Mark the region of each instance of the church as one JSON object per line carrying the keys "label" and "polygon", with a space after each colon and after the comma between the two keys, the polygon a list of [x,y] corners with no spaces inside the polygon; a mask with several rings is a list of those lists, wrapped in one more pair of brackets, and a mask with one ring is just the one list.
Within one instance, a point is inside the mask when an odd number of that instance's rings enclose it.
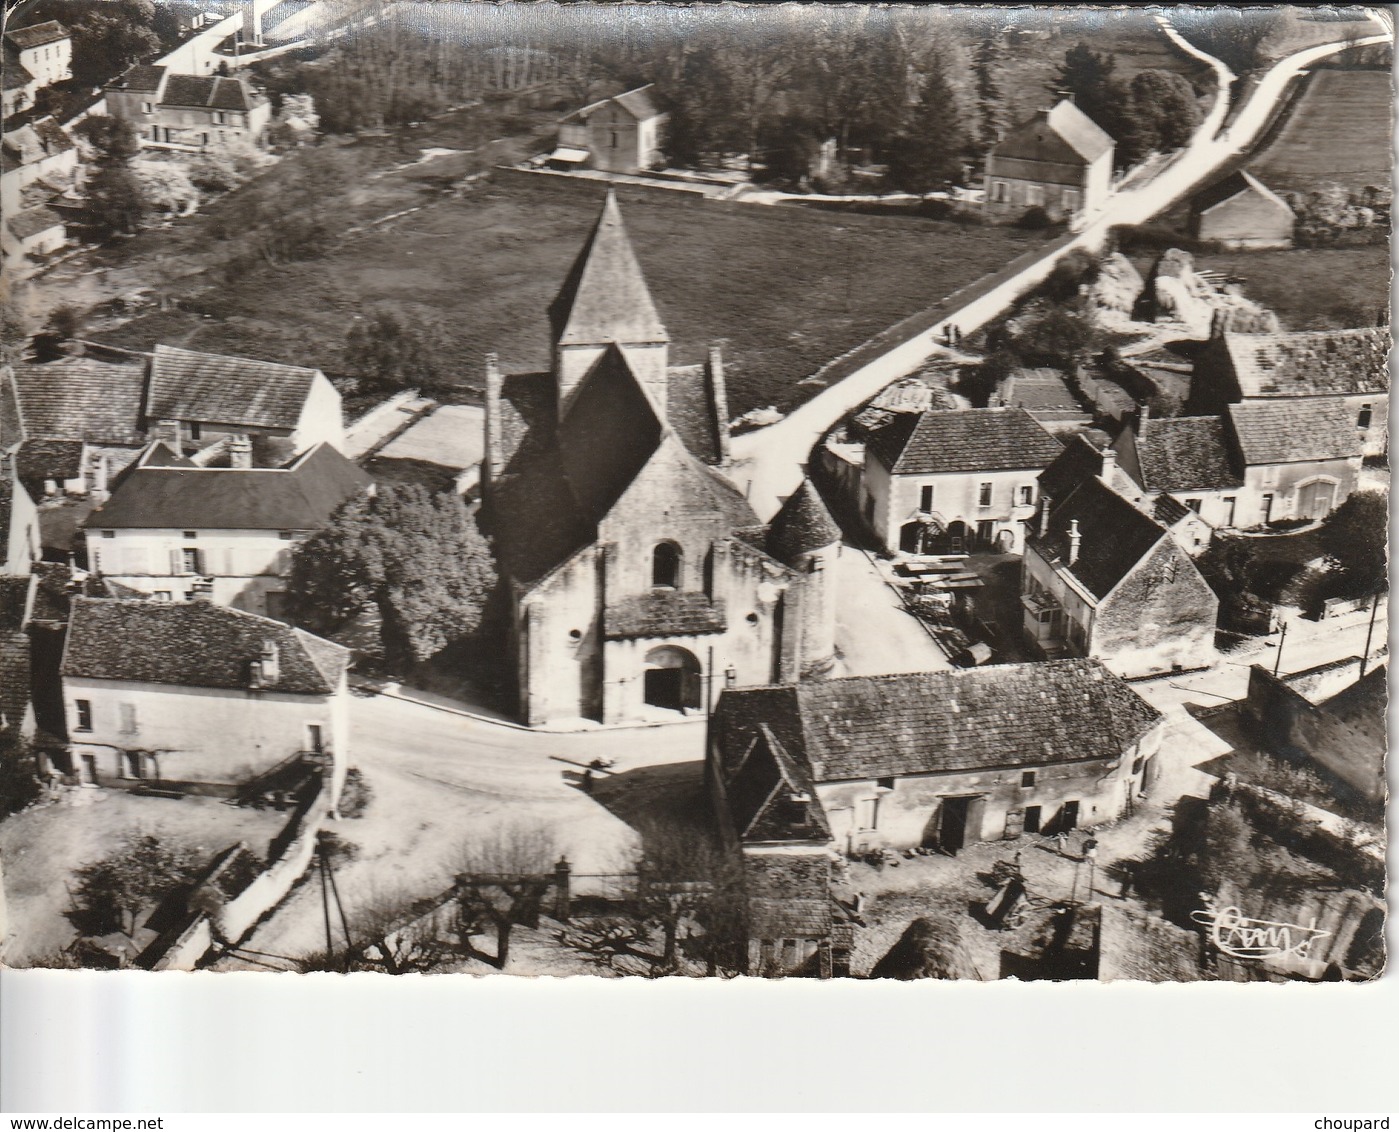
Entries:
{"label": "church", "polygon": [[512,615],[509,647],[516,669],[520,718],[532,727],[589,718],[606,724],[703,714],[726,687],[771,684],[824,674],[835,658],[834,561],[840,550],[840,532],[814,488],[805,481],[765,526],[729,478],[729,430],[722,356],[714,347],[702,365],[669,365],[669,339],[628,237],[612,192],[551,308],[552,371],[503,375],[494,354],[487,359],[485,454],[482,467],[482,527],[492,536]]}

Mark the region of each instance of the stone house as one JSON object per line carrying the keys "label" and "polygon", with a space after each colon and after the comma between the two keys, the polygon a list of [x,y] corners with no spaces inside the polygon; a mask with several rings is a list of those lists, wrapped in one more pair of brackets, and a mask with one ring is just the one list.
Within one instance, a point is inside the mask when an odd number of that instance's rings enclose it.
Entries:
{"label": "stone house", "polygon": [[1213,643],[1219,602],[1192,559],[1161,524],[1097,476],[1086,479],[1060,498],[1043,500],[1035,533],[1027,540],[1023,564],[1021,596],[1026,642],[1044,657],[1094,657],[1125,678],[1210,666],[1217,659]]}
{"label": "stone house", "polygon": [[1199,240],[1212,241],[1238,248],[1274,248],[1291,246],[1296,217],[1291,207],[1280,197],[1245,170],[1238,170],[1198,193],[1190,200],[1190,234]]}
{"label": "stone house", "polygon": [[1038,474],[1062,452],[1062,445],[1026,411],[1015,407],[956,410],[931,410],[917,415],[901,414],[868,435],[860,493],[860,513],[888,550],[914,554],[958,552],[979,548],[1019,554],[1024,544],[1024,525],[1035,513]]}
{"label": "stone house", "polygon": [[1221,417],[1152,418],[1144,408],[1139,421],[1124,428],[1111,447],[1119,465],[1153,506],[1161,496],[1171,494],[1212,528],[1233,528],[1245,517],[1238,504],[1244,484],[1243,472],[1231,454],[1226,420]]}
{"label": "stone house", "polygon": [[25,197],[24,190],[40,183],[56,188],[72,179],[79,164],[79,152],[74,141],[64,128],[51,117],[45,117],[0,135],[0,208],[12,215],[32,205]]}
{"label": "stone house", "polygon": [[669,366],[668,339],[626,234],[615,199],[609,192],[602,214],[552,307],[553,372],[506,375],[488,361],[482,494],[483,523],[493,536],[510,606],[521,718],[532,725],[582,717],[607,723],[702,710],[725,684],[767,683],[823,669],[834,657],[833,565],[841,537],[818,495],[809,485],[796,492],[766,528],[725,473],[730,445],[722,360],[716,348],[703,366]]}
{"label": "stone house", "polygon": [[596,169],[619,173],[636,173],[657,167],[664,161],[661,147],[664,128],[668,115],[660,110],[655,100],[653,84],[646,85],[590,104],[559,120],[559,146],[550,158],[551,163],[569,168],[587,164]]}
{"label": "stone house", "polygon": [[1253,334],[1229,332],[1226,319],[1217,319],[1208,342],[1195,361],[1186,411],[1194,415],[1220,414],[1231,402],[1344,397],[1363,442],[1361,450],[1366,457],[1387,454],[1390,334],[1387,327]]}
{"label": "stone house", "polygon": [[1052,221],[1066,220],[1078,214],[1090,214],[1103,204],[1111,188],[1114,140],[1072,102],[1066,99],[1010,130],[987,155],[984,179],[986,217],[999,222],[1017,221],[1032,207],[1042,208]]}
{"label": "stone house", "polygon": [[3,116],[9,118],[32,107],[38,91],[71,78],[72,41],[70,32],[57,21],[51,20],[34,25],[6,31],[3,38]]}
{"label": "stone house", "polygon": [[6,218],[0,233],[0,251],[4,254],[7,272],[22,273],[27,270],[26,262],[49,255],[63,247],[66,241],[66,227],[63,218],[47,206],[41,205],[24,209]]}
{"label": "stone house", "polygon": [[232,467],[200,467],[157,440],[115,481],[110,498],[90,514],[83,526],[89,570],[111,582],[171,603],[200,599],[262,615],[283,616],[286,583],[295,546],[326,525],[336,506],[369,488],[371,479],[330,445],[321,443],[281,468],[253,468],[246,445],[235,450]]}
{"label": "stone house", "polygon": [[320,370],[156,345],[152,359],[144,416],[153,438],[161,438],[194,450],[231,436],[249,436],[259,456],[265,451],[268,462],[326,443],[343,452],[345,441],[341,395]]}
{"label": "stone house", "polygon": [[238,141],[260,145],[271,121],[271,103],[262,93],[254,89],[243,76],[176,74],[163,65],[134,65],[104,89],[109,113],[134,124],[143,146],[190,151],[198,151]]}
{"label": "stone house", "polygon": [[[747,835],[813,858],[829,839],[842,854],[873,848],[932,847],[953,855],[968,844],[1099,825],[1117,819],[1156,781],[1163,717],[1122,680],[1095,660],[1077,659],[942,672],[847,678],[724,692],[710,721],[706,771],[719,804],[721,825],[753,811],[759,818]],[[782,776],[748,769],[753,758],[780,763]],[[753,805],[771,782],[764,806]]]}
{"label": "stone house", "polygon": [[205,602],[180,603],[82,598],[73,601],[61,668],[67,730],[81,778],[106,785],[164,782],[226,794],[301,754],[331,770],[332,799],[338,799],[349,760],[348,649],[278,622]]}

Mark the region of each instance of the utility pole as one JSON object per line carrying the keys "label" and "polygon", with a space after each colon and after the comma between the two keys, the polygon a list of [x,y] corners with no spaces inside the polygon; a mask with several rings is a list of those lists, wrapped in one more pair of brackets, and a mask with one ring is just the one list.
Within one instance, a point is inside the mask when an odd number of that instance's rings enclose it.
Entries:
{"label": "utility pole", "polygon": [[330,902],[325,858],[318,839],[316,850],[316,855],[320,871],[327,960],[327,967],[333,961],[334,949],[331,924]]}
{"label": "utility pole", "polygon": [[1363,678],[1366,672],[1374,627],[1381,593],[1377,591],[1371,598],[1372,604],[1363,653],[1359,669],[1359,676]]}
{"label": "utility pole", "polygon": [[1285,642],[1287,632],[1288,624],[1284,621],[1282,625],[1281,636],[1279,641],[1273,674],[1276,677],[1279,673],[1283,649]]}

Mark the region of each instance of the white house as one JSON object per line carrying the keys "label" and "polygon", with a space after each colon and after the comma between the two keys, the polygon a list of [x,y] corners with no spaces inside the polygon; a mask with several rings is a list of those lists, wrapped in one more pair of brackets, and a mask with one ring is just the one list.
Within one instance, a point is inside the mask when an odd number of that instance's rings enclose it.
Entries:
{"label": "white house", "polygon": [[329,444],[320,444],[282,468],[253,468],[246,461],[246,449],[234,458],[243,466],[202,468],[156,441],[118,479],[107,502],[90,515],[84,526],[89,570],[162,601],[180,602],[199,598],[259,614],[281,616],[292,551],[298,542],[324,527],[337,505],[370,487],[370,478]]}
{"label": "white house", "polygon": [[202,602],[181,605],[149,601],[78,598],[73,602],[61,668],[66,726],[79,772],[86,781],[109,784],[142,779],[233,790],[300,754],[330,768],[335,800],[343,783],[349,751],[347,649],[272,620]]}
{"label": "white house", "polygon": [[1038,475],[1062,452],[1062,444],[1022,408],[994,408],[961,410],[931,410],[917,415],[900,414],[868,436],[860,494],[861,514],[888,550],[910,553],[958,552],[978,547],[1019,554],[1024,545],[1024,523],[1035,514]]}
{"label": "white house", "polygon": [[5,133],[0,140],[0,206],[9,216],[19,212],[24,204],[23,190],[41,180],[51,184],[59,184],[71,178],[78,165],[79,153],[75,143],[64,128],[51,117],[46,117]]}
{"label": "white house", "polygon": [[[153,355],[144,415],[153,437],[197,449],[224,437],[247,436],[253,441],[255,453],[264,447],[290,455],[324,442],[343,452],[345,442],[342,403],[339,393],[320,370],[156,345]],[[169,428],[177,429],[178,436],[162,431]]]}
{"label": "white house", "polygon": [[164,65],[135,65],[104,89],[110,115],[132,122],[143,146],[188,151],[199,151],[239,141],[260,144],[271,121],[271,103],[241,76],[179,74]]}
{"label": "white house", "polygon": [[3,112],[6,117],[22,112],[32,106],[38,90],[71,78],[72,39],[69,31],[56,21],[51,20],[39,24],[7,31],[4,35],[4,87]]}
{"label": "white house", "polygon": [[1041,207],[1052,220],[1067,219],[1078,213],[1091,213],[1104,202],[1110,190],[1115,141],[1071,101],[1064,100],[1009,131],[987,155],[985,173],[985,213],[995,221],[1018,221],[1029,208]]}
{"label": "white house", "polygon": [[0,456],[0,551],[4,552],[0,560],[0,574],[28,574],[31,563],[40,558],[40,535],[37,509],[28,493],[20,482],[13,457]]}
{"label": "white house", "polygon": [[656,167],[662,160],[661,146],[663,129],[668,116],[656,105],[651,84],[603,100],[597,101],[572,113],[560,121],[559,146],[549,159],[553,164],[567,166],[589,164],[595,169],[623,173],[635,173]]}

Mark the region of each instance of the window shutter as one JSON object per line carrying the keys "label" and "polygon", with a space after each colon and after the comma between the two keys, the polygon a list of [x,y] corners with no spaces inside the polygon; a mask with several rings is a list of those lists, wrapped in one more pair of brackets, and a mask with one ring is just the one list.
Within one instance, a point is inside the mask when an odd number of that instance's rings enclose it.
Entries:
{"label": "window shutter", "polygon": [[182,551],[178,548],[170,550],[171,572],[174,575],[180,575],[184,573]]}

